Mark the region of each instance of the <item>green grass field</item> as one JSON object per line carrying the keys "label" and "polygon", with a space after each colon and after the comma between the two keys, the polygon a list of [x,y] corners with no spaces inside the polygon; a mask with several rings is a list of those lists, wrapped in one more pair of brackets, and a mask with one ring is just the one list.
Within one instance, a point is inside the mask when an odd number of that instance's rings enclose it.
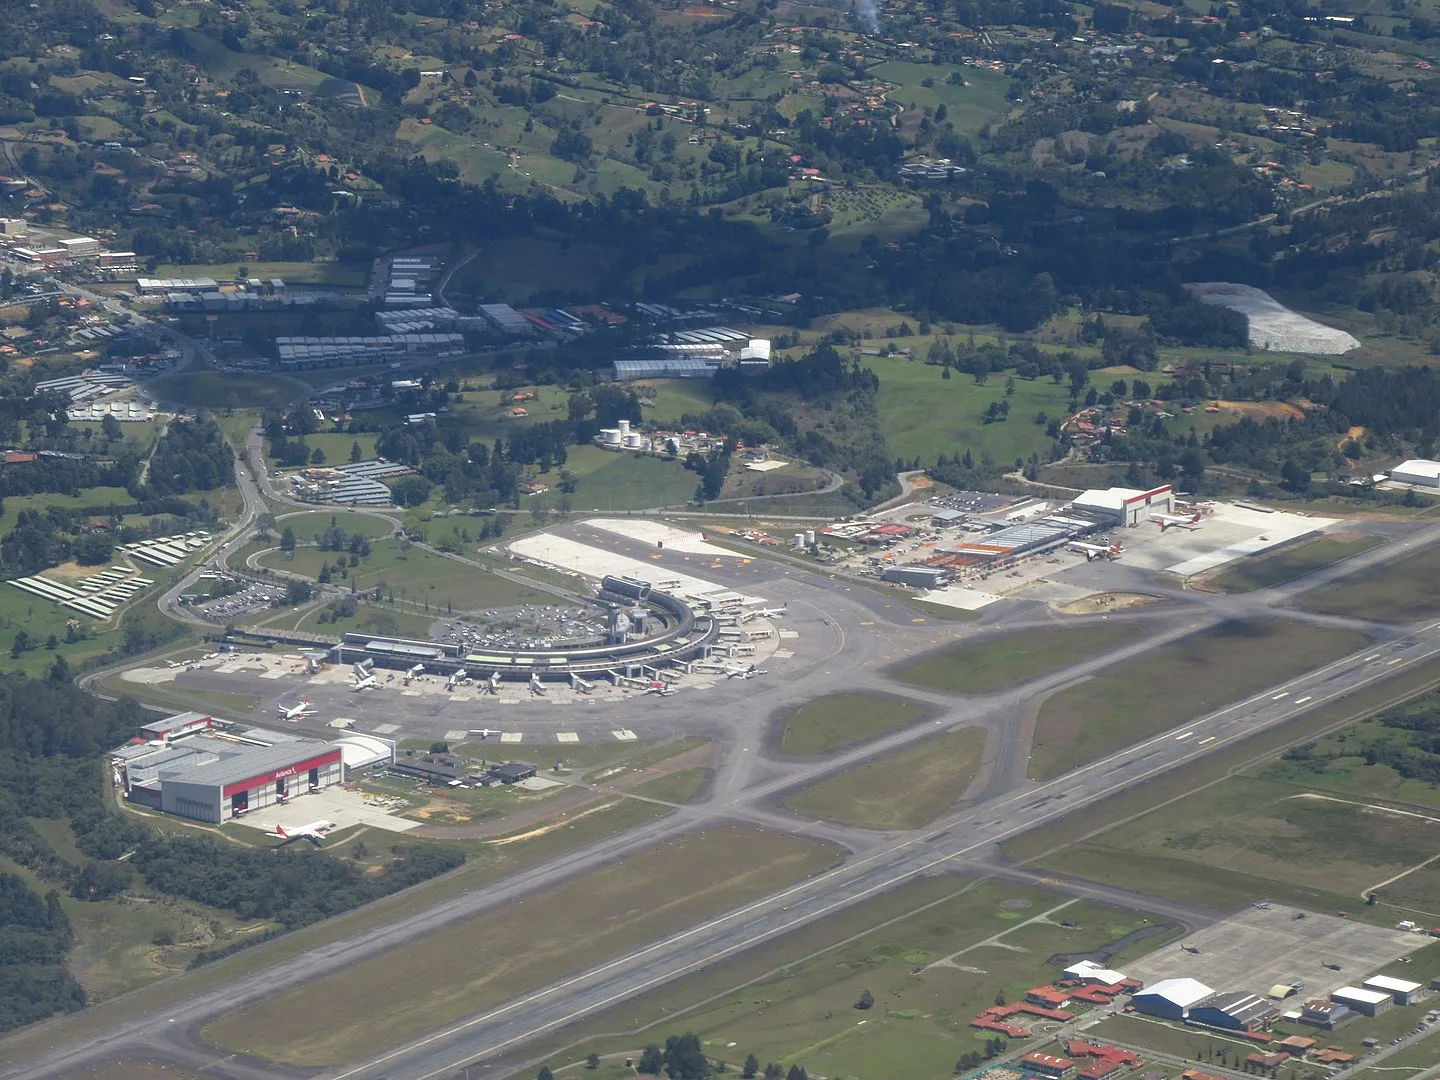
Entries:
{"label": "green grass field", "polygon": [[1274,621],[1231,621],[1111,668],[1046,700],[1039,712],[1030,759],[1030,776],[1041,779],[1051,778],[1191,718],[1312,669],[1362,647],[1366,640],[1359,634],[1303,624]]}
{"label": "green grass field", "polygon": [[[1036,863],[1037,868],[1058,870],[1083,865],[1088,878],[1117,884],[1143,882],[1145,891],[1218,908],[1235,907],[1263,896],[1315,910],[1350,909],[1372,888],[1432,857],[1440,826],[1420,818],[1377,814],[1352,805],[1309,797],[1304,787],[1251,777],[1233,777]],[[1440,918],[1434,890],[1440,878],[1433,871],[1418,871],[1384,888],[1385,900]]]}
{"label": "green grass field", "polygon": [[[878,409],[891,451],[897,456],[931,462],[942,452],[951,455],[970,449],[977,459],[986,451],[1004,465],[1038,452],[1045,459],[1053,442],[1046,434],[1046,425],[1033,422],[1039,412],[1052,419],[1061,417],[1068,406],[1068,387],[1045,380],[1016,380],[1014,396],[1006,398],[1004,376],[993,376],[984,386],[977,385],[972,377],[959,374],[943,380],[941,368],[905,358],[866,357],[863,363],[879,376]],[[983,415],[990,404],[1009,400],[1011,409],[1007,420],[985,424]]]}
{"label": "green grass field", "polygon": [[[986,124],[1009,112],[1010,106],[1005,97],[1011,81],[1002,75],[979,68],[939,66],[902,61],[890,61],[871,68],[870,75],[900,85],[900,89],[891,94],[892,99],[905,105],[930,106],[947,105],[948,120],[960,132],[974,136]],[[947,80],[951,72],[959,72],[967,86],[952,85]],[[926,79],[934,81],[930,88],[923,85]]]}
{"label": "green grass field", "polygon": [[786,799],[786,806],[796,814],[878,829],[916,829],[939,817],[963,795],[977,771],[986,740],[984,730],[963,728],[880,758],[803,789]]}
{"label": "green grass field", "polygon": [[[410,604],[427,603],[436,617],[452,608],[456,613],[484,607],[537,602],[548,599],[550,595],[515,583],[481,569],[397,540],[381,540],[373,544],[370,556],[363,558],[357,567],[349,569],[347,577],[334,579],[339,584],[353,584],[358,590],[371,590],[384,583],[387,592]],[[310,577],[317,577],[322,566],[338,559],[337,553],[299,547],[288,560],[284,551],[276,550],[262,557],[261,565]]]}
{"label": "green grass field", "polygon": [[330,1064],[358,1059],[578,969],[835,865],[840,853],[827,846],[774,832],[717,826],[554,887],[513,905],[430,935],[397,954],[383,956],[223,1018],[206,1029],[205,1036],[219,1045],[294,1064]]}
{"label": "green grass field", "polygon": [[372,539],[389,536],[393,527],[389,520],[357,510],[337,508],[333,510],[300,511],[285,513],[276,518],[276,533],[288,528],[293,531],[298,541],[302,543],[315,543],[332,524],[342,529],[350,536],[359,535]]}
{"label": "green grass field", "polygon": [[952,645],[899,668],[896,677],[917,686],[949,693],[985,693],[1007,688],[1065,668],[1135,640],[1140,635],[1137,629],[1117,624],[1083,628],[1047,628],[1000,635],[977,642]]}
{"label": "green grass field", "polygon": [[644,782],[629,790],[636,795],[681,804],[688,803],[699,793],[711,771],[703,766],[678,771]]}
{"label": "green grass field", "polygon": [[[682,463],[648,455],[608,452],[592,446],[571,447],[565,465],[539,477],[542,482],[558,484],[561,468],[570,470],[576,478],[575,493],[567,497],[569,504],[577,512],[591,511],[618,512],[686,503],[694,494],[699,481],[697,475],[684,469]],[[555,485],[548,492],[523,498],[522,507],[556,508],[566,498]]]}
{"label": "green grass field", "polygon": [[[1142,914],[1094,905],[1022,885],[939,876],[914,880],[595,1016],[526,1048],[564,1080],[587,1077],[583,1059],[592,1051],[603,1055],[596,1080],[622,1080],[622,1060],[638,1047],[690,1030],[699,1035],[709,1055],[735,1068],[751,1052],[762,1062],[798,1063],[812,1075],[862,1077],[868,1080],[910,1080],[951,1076],[957,1057],[984,1048],[986,1034],[967,1027],[970,1020],[1002,995],[1018,1001],[1027,988],[1056,978],[1053,955],[1087,953],[1101,949],[1144,925]],[[1121,964],[1174,935],[1151,919],[1159,933],[1116,958]],[[875,1003],[864,1012],[853,1006],[867,989]],[[982,943],[996,939],[1014,950]],[[1057,925],[1061,919],[1077,924],[1067,929]]]}
{"label": "green grass field", "polygon": [[1331,614],[1352,615],[1385,621],[1406,622],[1435,617],[1440,611],[1440,547],[1429,547],[1412,555],[1393,561],[1321,590],[1306,598],[1302,604],[1308,610]]}
{"label": "green grass field", "polygon": [[1384,542],[1382,538],[1371,536],[1354,537],[1325,537],[1283,550],[1273,555],[1242,560],[1209,580],[1208,584],[1225,592],[1246,592],[1282,584],[1376,546]]}
{"label": "green grass field", "polygon": [[830,694],[809,702],[785,718],[779,748],[788,754],[813,755],[824,754],[878,737],[898,727],[914,723],[924,715],[924,705],[892,697],[859,693]]}

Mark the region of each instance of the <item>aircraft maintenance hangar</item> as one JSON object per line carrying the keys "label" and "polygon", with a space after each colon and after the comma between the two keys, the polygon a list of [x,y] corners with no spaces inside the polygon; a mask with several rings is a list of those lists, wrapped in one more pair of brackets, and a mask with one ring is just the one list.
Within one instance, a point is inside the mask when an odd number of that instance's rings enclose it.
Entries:
{"label": "aircraft maintenance hangar", "polygon": [[[339,743],[318,741],[289,733],[254,728],[219,731],[208,717],[186,714],[144,727],[133,742],[111,753],[113,780],[132,804],[215,825],[254,810],[286,803],[294,796],[340,783],[344,773],[344,749]],[[152,728],[164,727],[170,733],[156,740]]]}

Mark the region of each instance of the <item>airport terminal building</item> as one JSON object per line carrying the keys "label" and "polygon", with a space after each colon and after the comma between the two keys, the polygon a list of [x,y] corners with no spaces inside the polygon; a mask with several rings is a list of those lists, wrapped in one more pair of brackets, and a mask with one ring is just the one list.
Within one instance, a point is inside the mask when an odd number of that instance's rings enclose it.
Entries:
{"label": "airport terminal building", "polygon": [[114,781],[132,804],[215,825],[253,811],[285,803],[295,796],[341,783],[344,769],[342,747],[287,733],[257,729],[218,731],[207,724],[160,722],[176,733],[156,739],[150,725],[132,742],[111,754]]}

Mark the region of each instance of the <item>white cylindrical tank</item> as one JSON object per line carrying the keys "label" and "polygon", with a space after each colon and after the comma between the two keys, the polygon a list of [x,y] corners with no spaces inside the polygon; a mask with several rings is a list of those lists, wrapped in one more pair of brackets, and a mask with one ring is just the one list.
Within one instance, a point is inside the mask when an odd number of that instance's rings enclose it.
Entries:
{"label": "white cylindrical tank", "polygon": [[815,537],[815,532],[812,530],[807,530],[805,534],[805,542],[807,546],[814,546],[816,542]]}
{"label": "white cylindrical tank", "polygon": [[602,429],[601,433],[603,441],[605,445],[618,446],[622,445],[622,432],[618,429],[613,428],[611,429]]}
{"label": "white cylindrical tank", "polygon": [[793,539],[793,546],[798,549],[805,547],[805,533],[795,533]]}
{"label": "white cylindrical tank", "polygon": [[646,438],[642,433],[636,432],[630,432],[624,435],[625,447],[632,449],[643,449],[646,444]]}
{"label": "white cylindrical tank", "polygon": [[629,434],[630,426],[630,421],[627,419],[622,419],[618,421],[618,429],[621,435],[624,436]]}

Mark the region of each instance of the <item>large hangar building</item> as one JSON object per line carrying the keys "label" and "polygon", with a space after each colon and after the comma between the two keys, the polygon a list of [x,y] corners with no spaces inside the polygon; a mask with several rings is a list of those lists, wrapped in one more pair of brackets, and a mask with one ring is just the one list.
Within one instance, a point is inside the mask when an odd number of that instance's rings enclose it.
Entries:
{"label": "large hangar building", "polygon": [[[344,749],[340,744],[315,741],[285,732],[256,729],[219,731],[210,719],[186,714],[157,725],[147,725],[132,743],[112,753],[113,778],[128,800],[137,805],[214,825],[252,811],[285,803],[295,796],[341,783],[344,771]],[[171,733],[156,739],[153,728],[166,727]]]}

